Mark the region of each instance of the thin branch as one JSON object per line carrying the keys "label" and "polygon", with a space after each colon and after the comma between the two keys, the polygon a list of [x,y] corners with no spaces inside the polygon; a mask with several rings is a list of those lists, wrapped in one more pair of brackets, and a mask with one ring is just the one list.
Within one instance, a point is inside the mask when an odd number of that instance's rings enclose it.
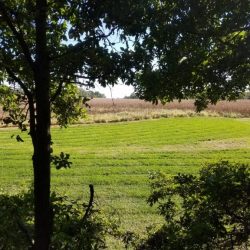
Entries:
{"label": "thin branch", "polygon": [[83,82],[71,79],[65,79],[63,82],[67,83],[71,83],[76,84],[82,86],[89,86],[89,84],[83,83]]}
{"label": "thin branch", "polygon": [[[85,45],[86,41],[83,41],[79,42],[73,46],[67,49],[68,50],[61,54],[48,58],[52,61],[57,59],[61,59],[62,57],[67,56],[71,54],[74,54],[79,53],[79,48]],[[94,35],[95,39],[106,39],[111,35],[112,35],[117,27],[113,27],[109,32],[110,33],[106,34],[101,30],[102,34]],[[111,45],[111,42],[110,43]]]}
{"label": "thin branch", "polygon": [[28,101],[26,101],[23,108],[21,108],[20,114],[23,114],[25,111],[25,115],[22,122],[23,122],[27,119],[29,110],[29,108],[27,108],[28,104],[29,104]]}
{"label": "thin branch", "polygon": [[86,76],[75,74],[74,77],[79,78],[85,79],[89,79],[91,78]]}
{"label": "thin branch", "polygon": [[68,47],[66,51],[62,53],[55,56],[50,56],[49,59],[51,61],[55,60],[60,59],[65,56],[67,56],[71,54],[74,54],[79,53],[79,47],[83,46],[84,44],[84,42],[80,42],[82,43],[78,43],[70,47]]}
{"label": "thin branch", "polygon": [[234,31],[237,33],[233,35],[229,40],[223,41],[223,39],[219,38],[219,41],[223,44],[229,46],[234,47],[234,44],[230,43],[232,41],[238,37],[242,31],[236,31],[238,32]]}
{"label": "thin branch", "polygon": [[115,105],[113,97],[112,89],[110,85],[108,85],[110,91],[112,103],[113,111],[115,111]]}
{"label": "thin branch", "polygon": [[78,81],[71,80],[67,81],[67,83],[71,83],[76,84],[80,86],[84,86],[88,87],[91,85]]}
{"label": "thin branch", "polygon": [[20,230],[23,232],[26,237],[26,238],[28,241],[31,247],[33,246],[33,240],[29,232],[25,226],[21,221],[22,220],[17,219],[17,224]]}
{"label": "thin branch", "polygon": [[94,196],[94,187],[91,183],[89,186],[90,190],[90,197],[89,201],[88,206],[82,219],[82,221],[85,221],[88,217],[90,213],[93,206]]}
{"label": "thin branch", "polygon": [[23,36],[22,33],[18,32],[13,23],[11,19],[8,14],[8,12],[3,2],[4,1],[0,1],[0,11],[4,20],[8,26],[11,30],[14,36],[15,36],[19,43],[20,47],[21,47],[25,57],[33,71],[34,71],[34,63],[31,56],[28,45],[27,44],[25,41]]}
{"label": "thin branch", "polygon": [[117,26],[114,27],[110,30],[108,34],[104,34],[106,33],[102,30],[100,29],[98,30],[102,32],[102,34],[97,34],[99,35],[94,37],[100,39],[104,38],[107,38],[111,36],[117,28]]}
{"label": "thin branch", "polygon": [[6,71],[10,77],[18,83],[23,90],[25,94],[26,94],[28,98],[32,96],[31,92],[29,90],[25,85],[20,78],[18,78],[15,74],[8,66],[4,65],[3,66],[5,67]]}
{"label": "thin branch", "polygon": [[[86,87],[90,85],[88,84],[86,84],[82,82],[75,80],[71,79],[67,79],[65,75],[64,77],[61,78],[57,89],[53,96],[52,96],[50,100],[51,102],[55,101],[55,100],[60,94],[62,90],[64,82],[65,83],[71,83],[76,84],[82,86],[86,86]],[[76,74],[74,76],[75,78],[86,79],[90,79],[89,77]]]}
{"label": "thin branch", "polygon": [[59,83],[59,85],[54,95],[52,96],[50,101],[52,102],[55,101],[55,100],[60,94],[61,93],[64,81],[62,79]]}
{"label": "thin branch", "polygon": [[[231,37],[229,41],[233,40],[235,38],[243,31],[250,31],[250,26],[246,26],[241,28],[235,29],[237,28],[233,29],[230,30],[230,34],[237,32],[236,33],[233,37]],[[191,29],[187,30],[186,30],[188,34],[194,35],[202,37],[205,34],[202,32],[198,32],[194,30],[189,30]],[[217,37],[215,32],[211,32],[211,31],[206,35],[209,37]]]}

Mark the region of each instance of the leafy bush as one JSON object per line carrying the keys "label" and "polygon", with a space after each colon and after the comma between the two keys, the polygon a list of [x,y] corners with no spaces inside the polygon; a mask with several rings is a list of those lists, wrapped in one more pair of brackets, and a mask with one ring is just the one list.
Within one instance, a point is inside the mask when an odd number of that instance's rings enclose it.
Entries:
{"label": "leafy bush", "polygon": [[[51,240],[51,249],[75,249],[83,250],[102,249],[106,248],[105,240],[106,234],[113,234],[117,228],[117,224],[103,216],[101,212],[89,206],[78,203],[80,202],[71,201],[67,196],[59,196],[54,193],[52,193],[51,199],[54,219],[52,239]],[[9,250],[22,250],[31,249],[33,242],[33,228],[34,224],[33,203],[33,191],[28,191],[30,192],[14,195],[0,195],[0,249]]]}
{"label": "leafy bush", "polygon": [[80,90],[75,86],[71,84],[66,84],[62,89],[60,95],[58,95],[52,104],[51,109],[53,113],[53,117],[56,118],[58,124],[62,127],[66,127],[70,124],[75,122],[82,118],[86,118],[86,110],[83,106],[87,100],[83,99],[80,94]]}
{"label": "leafy bush", "polygon": [[0,249],[7,249],[5,250],[14,249],[28,249],[30,246],[32,234],[33,218],[33,210],[32,212],[33,201],[30,193],[21,194],[12,196],[8,195],[0,195],[0,222],[1,220],[0,227]]}
{"label": "leafy bush", "polygon": [[152,192],[148,200],[151,205],[158,204],[159,213],[165,217],[165,224],[158,230],[150,235],[137,249],[145,249],[156,250],[165,249],[193,249],[248,249],[250,230],[250,173],[248,165],[240,164],[231,164],[228,162],[224,161],[214,164],[210,164],[202,169],[199,176],[184,174],[179,174],[171,178],[161,173],[156,173],[151,176],[151,182]]}

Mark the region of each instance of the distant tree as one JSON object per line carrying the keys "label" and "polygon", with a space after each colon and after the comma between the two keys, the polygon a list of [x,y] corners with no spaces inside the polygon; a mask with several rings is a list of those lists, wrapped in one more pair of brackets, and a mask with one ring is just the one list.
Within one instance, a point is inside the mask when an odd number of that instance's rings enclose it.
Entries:
{"label": "distant tree", "polygon": [[91,99],[94,98],[106,98],[105,94],[100,93],[99,91],[95,91],[89,90],[80,89],[80,93],[82,97],[91,98]]}
{"label": "distant tree", "polygon": [[250,99],[250,92],[244,92],[240,97],[240,98],[245,99]]}
{"label": "distant tree", "polygon": [[133,92],[133,94],[132,92],[129,96],[125,96],[124,99],[138,99],[139,98],[137,94]]}

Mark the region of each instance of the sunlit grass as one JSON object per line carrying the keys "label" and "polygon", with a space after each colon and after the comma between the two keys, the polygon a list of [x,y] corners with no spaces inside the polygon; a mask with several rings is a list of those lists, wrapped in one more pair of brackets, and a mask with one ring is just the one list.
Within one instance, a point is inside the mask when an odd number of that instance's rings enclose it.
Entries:
{"label": "sunlit grass", "polygon": [[[250,121],[238,119],[198,117],[184,118],[173,118],[109,124],[99,124],[72,126],[66,129],[53,128],[52,133],[54,153],[59,153],[63,151],[71,154],[73,164],[72,169],[52,170],[52,189],[76,199],[88,200],[88,184],[94,184],[96,193],[96,201],[107,214],[116,211],[121,216],[122,227],[133,231],[140,232],[151,223],[160,221],[155,209],[148,206],[146,200],[149,194],[148,176],[151,171],[163,171],[170,175],[181,172],[190,173],[197,173],[201,166],[206,163],[222,160],[227,160],[234,162],[250,163]],[[2,192],[16,192],[29,186],[32,180],[32,166],[31,161],[32,147],[28,135],[20,134],[25,142],[19,143],[9,137],[19,132],[14,129],[0,129],[0,166],[1,182],[0,187]]]}

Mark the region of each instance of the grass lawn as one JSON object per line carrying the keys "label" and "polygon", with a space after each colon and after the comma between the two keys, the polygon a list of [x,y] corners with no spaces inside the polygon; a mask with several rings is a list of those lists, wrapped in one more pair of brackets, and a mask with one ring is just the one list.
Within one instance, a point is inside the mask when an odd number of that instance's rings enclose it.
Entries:
{"label": "grass lawn", "polygon": [[[123,228],[141,233],[144,228],[152,222],[156,223],[160,221],[154,209],[149,207],[145,202],[149,194],[148,176],[150,172],[161,170],[171,175],[179,172],[196,173],[203,164],[220,160],[227,160],[234,162],[250,163],[250,119],[211,118],[207,117],[196,117],[190,118],[185,117],[122,123],[96,124],[75,126],[65,129],[53,128],[52,132],[54,153],[63,152],[70,153],[73,164],[72,169],[52,170],[52,189],[75,198],[88,200],[88,184],[94,184],[96,193],[96,201],[105,212],[113,213],[115,211],[120,215]],[[19,132],[15,129],[0,129],[0,192],[16,192],[27,187],[31,183],[32,177],[31,155],[32,151],[31,142],[27,135],[21,135],[25,142],[19,143],[9,137]]]}

